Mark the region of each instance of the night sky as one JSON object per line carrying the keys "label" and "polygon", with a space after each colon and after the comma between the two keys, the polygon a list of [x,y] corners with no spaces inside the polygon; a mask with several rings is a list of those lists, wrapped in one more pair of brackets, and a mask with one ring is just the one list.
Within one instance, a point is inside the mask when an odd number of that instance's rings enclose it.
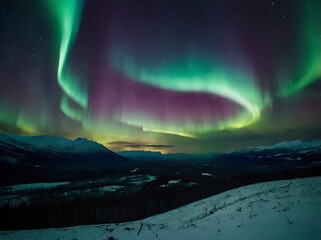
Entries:
{"label": "night sky", "polygon": [[321,139],[321,0],[301,1],[236,0],[232,1],[178,0],[114,1],[93,0],[89,1],[71,0],[2,0],[0,4],[0,132],[27,135],[42,135],[61,136],[69,138],[84,137],[100,142],[114,151],[127,150],[139,150],[192,153],[229,151],[247,146],[274,144],[281,141],[299,139]]}

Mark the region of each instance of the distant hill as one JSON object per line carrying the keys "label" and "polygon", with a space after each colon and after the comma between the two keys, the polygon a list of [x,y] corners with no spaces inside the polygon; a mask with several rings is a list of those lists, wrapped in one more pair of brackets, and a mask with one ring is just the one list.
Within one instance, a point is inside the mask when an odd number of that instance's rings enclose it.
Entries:
{"label": "distant hill", "polygon": [[284,141],[273,145],[263,146],[249,147],[236,151],[237,152],[246,152],[253,151],[257,152],[262,151],[271,151],[275,150],[290,151],[296,151],[310,149],[314,150],[319,148],[320,151],[321,149],[321,140],[306,141],[298,140],[294,140],[292,141]]}
{"label": "distant hill", "polygon": [[199,154],[194,154],[178,153],[174,153],[162,154],[161,152],[155,151],[150,151],[137,150],[133,151],[121,151],[116,153],[124,157],[137,160],[192,160],[212,157],[216,155],[215,153]]}
{"label": "distant hill", "polygon": [[118,152],[116,153],[124,157],[132,159],[137,159],[137,160],[149,158],[150,159],[155,159],[159,160],[164,158],[164,156],[161,152],[151,151],[145,151],[140,150],[136,151],[124,151]]}
{"label": "distant hill", "polygon": [[211,164],[229,169],[230,174],[237,173],[247,174],[269,172],[283,171],[293,169],[300,169],[318,166],[321,166],[321,140],[307,141],[295,140],[297,141],[285,141],[274,145],[266,146],[247,147],[230,153],[224,153],[217,155],[211,159]]}

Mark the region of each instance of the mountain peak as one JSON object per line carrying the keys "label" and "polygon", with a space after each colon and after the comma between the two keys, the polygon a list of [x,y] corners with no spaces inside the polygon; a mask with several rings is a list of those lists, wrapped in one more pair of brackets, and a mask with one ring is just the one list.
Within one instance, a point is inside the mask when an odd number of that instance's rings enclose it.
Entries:
{"label": "mountain peak", "polygon": [[93,142],[95,141],[89,140],[88,139],[81,137],[77,137],[79,138],[74,139],[74,141],[83,142]]}

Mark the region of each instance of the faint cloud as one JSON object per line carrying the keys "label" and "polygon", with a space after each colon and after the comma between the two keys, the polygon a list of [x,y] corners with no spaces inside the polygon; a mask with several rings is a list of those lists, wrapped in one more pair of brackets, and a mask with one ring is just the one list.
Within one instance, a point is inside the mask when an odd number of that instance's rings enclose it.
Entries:
{"label": "faint cloud", "polygon": [[114,142],[110,142],[107,144],[112,145],[130,145],[135,143],[124,141],[112,141]]}
{"label": "faint cloud", "polygon": [[174,145],[170,145],[154,144],[130,144],[132,145],[128,145],[125,147],[132,148],[146,148],[159,149],[170,148],[175,147]]}
{"label": "faint cloud", "polygon": [[114,146],[117,145],[120,147],[127,148],[139,149],[144,148],[144,149],[148,148],[155,149],[163,149],[175,147],[174,145],[162,144],[153,144],[137,143],[125,141],[115,141],[107,143]]}

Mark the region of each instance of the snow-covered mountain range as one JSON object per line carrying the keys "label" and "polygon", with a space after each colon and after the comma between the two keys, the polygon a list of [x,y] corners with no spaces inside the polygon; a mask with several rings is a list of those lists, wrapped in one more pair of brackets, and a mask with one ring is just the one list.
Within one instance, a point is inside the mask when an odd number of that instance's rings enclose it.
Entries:
{"label": "snow-covered mountain range", "polygon": [[306,152],[313,151],[317,151],[321,152],[321,140],[304,141],[300,140],[294,140],[292,141],[284,141],[273,145],[261,146],[248,147],[240,149],[230,153],[217,153],[195,154],[176,153],[162,154],[161,152],[153,151],[122,151],[117,153],[120,155],[128,158],[140,160],[141,159],[147,160],[147,159],[151,160],[156,159],[161,160],[165,160],[197,159],[214,158],[217,156],[226,155],[224,156],[235,154],[241,154],[252,153],[257,154],[261,152],[280,152],[284,153],[305,151]]}
{"label": "snow-covered mountain range", "polygon": [[54,167],[62,167],[72,165],[73,168],[94,168],[107,167],[111,165],[115,165],[128,162],[126,158],[122,157],[111,151],[102,145],[96,142],[88,140],[84,138],[79,138],[72,140],[60,137],[38,136],[23,136],[0,134],[0,139],[1,163],[18,164],[30,166],[41,167],[47,166]]}
{"label": "snow-covered mountain range", "polygon": [[307,178],[260,183],[234,189],[184,206],[168,212],[137,221],[117,224],[110,224],[79,226],[74,227],[38,230],[8,231],[0,231],[0,238],[4,240],[20,239],[25,240],[29,239],[40,240],[44,239],[51,240],[68,240],[72,239],[83,240],[93,239],[98,240],[116,240],[131,239],[136,240],[158,239],[162,240],[175,239],[193,240],[198,239],[206,240],[211,239],[232,240],[236,239],[279,240],[289,239],[296,240],[321,240],[321,177]]}
{"label": "snow-covered mountain range", "polygon": [[306,141],[298,140],[294,140],[292,141],[284,141],[273,145],[267,146],[260,146],[243,148],[243,149],[237,151],[237,152],[256,151],[275,150],[282,150],[293,151],[310,149],[314,149],[319,148],[317,149],[321,150],[321,140]]}
{"label": "snow-covered mountain range", "polygon": [[0,134],[0,145],[11,145],[23,150],[41,149],[44,150],[62,152],[72,153],[105,152],[111,152],[107,148],[100,144],[96,142],[88,140],[84,138],[79,138],[72,140],[66,138],[60,137],[38,136],[24,136],[12,135]]}

